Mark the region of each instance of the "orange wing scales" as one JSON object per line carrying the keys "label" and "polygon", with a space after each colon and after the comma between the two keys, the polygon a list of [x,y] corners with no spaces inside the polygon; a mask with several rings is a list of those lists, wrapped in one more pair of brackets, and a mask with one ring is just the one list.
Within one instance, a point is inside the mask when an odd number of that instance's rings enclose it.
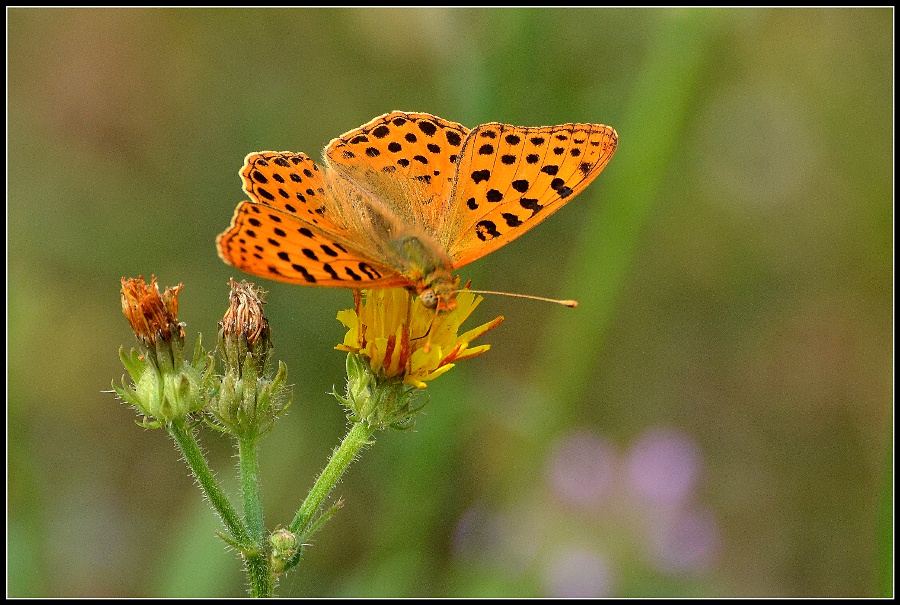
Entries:
{"label": "orange wing scales", "polygon": [[453,197],[455,240],[445,242],[456,268],[465,265],[506,244],[535,226],[576,196],[602,171],[616,149],[617,137],[615,130],[607,126],[594,124],[568,124],[560,126],[528,128],[492,123],[474,129],[467,140],[459,164],[457,182]]}

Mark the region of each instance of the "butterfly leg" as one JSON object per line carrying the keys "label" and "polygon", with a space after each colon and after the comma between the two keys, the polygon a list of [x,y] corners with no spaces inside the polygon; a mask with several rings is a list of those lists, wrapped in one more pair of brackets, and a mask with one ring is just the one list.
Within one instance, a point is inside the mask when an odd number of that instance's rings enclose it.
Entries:
{"label": "butterfly leg", "polygon": [[[420,336],[410,338],[411,341],[419,340],[428,336],[429,339],[425,346],[426,353],[430,348],[430,336],[438,315],[437,309],[433,309],[433,318],[426,332]],[[414,294],[409,299],[409,303],[407,313],[407,325],[411,326],[410,318],[412,311],[411,307],[417,299],[414,293],[414,290],[410,289],[410,292]]]}
{"label": "butterfly leg", "polygon": [[411,340],[418,340],[427,337],[427,340],[423,348],[426,353],[430,352],[431,344],[431,338],[436,321],[438,317],[438,310],[434,308],[432,320],[430,324],[426,333],[419,337],[414,338]]}

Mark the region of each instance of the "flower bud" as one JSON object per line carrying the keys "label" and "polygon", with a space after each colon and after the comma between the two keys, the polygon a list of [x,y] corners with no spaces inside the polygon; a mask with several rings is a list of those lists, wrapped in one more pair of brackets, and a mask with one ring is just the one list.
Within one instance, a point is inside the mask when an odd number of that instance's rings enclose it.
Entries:
{"label": "flower bud", "polygon": [[277,574],[282,571],[286,562],[297,553],[300,546],[298,536],[287,529],[283,528],[278,528],[270,534],[269,541],[271,548],[271,562],[273,571]]}
{"label": "flower bud", "polygon": [[219,325],[219,350],[225,366],[225,372],[219,392],[207,408],[215,421],[225,430],[239,436],[251,434],[260,435],[271,429],[277,416],[288,408],[291,398],[290,389],[284,384],[287,372],[286,366],[280,361],[275,376],[269,371],[272,348],[268,321],[262,310],[262,292],[247,282],[238,283],[231,280],[230,305]]}

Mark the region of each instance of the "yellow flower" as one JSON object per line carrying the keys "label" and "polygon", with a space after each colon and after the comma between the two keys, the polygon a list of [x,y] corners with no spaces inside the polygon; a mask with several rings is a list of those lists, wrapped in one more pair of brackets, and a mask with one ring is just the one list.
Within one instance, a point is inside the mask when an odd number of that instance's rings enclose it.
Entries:
{"label": "yellow flower", "polygon": [[402,288],[364,290],[355,295],[355,308],[341,311],[336,318],[348,328],[343,342],[335,349],[361,355],[366,358],[373,373],[383,378],[402,377],[404,383],[421,389],[427,387],[426,383],[452,368],[456,361],[476,356],[487,351],[491,346],[487,344],[470,347],[470,342],[492,329],[503,320],[502,316],[462,334],[458,334],[461,325],[479,304],[482,298],[464,289],[457,292],[455,309],[445,312],[437,312],[424,306],[417,296]]}

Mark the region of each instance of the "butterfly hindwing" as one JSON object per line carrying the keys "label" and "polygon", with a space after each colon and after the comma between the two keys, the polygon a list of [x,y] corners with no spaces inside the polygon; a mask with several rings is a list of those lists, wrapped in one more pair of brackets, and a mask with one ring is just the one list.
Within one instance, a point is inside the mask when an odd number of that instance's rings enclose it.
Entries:
{"label": "butterfly hindwing", "polygon": [[518,127],[490,122],[471,131],[464,144],[458,166],[457,181],[451,198],[452,228],[445,229],[442,243],[452,259],[454,268],[465,265],[495,250],[528,231],[564,205],[586,187],[604,168],[616,149],[617,137],[615,130],[607,126],[595,124],[570,124],[546,127]]}
{"label": "butterfly hindwing", "polygon": [[218,238],[219,255],[227,262],[250,273],[285,282],[334,287],[362,287],[397,283],[399,276],[389,268],[355,250],[345,234],[321,169],[306,154],[287,152],[259,152],[248,155],[240,172],[244,190],[252,199],[240,204],[236,210],[230,228]]}
{"label": "butterfly hindwing", "polygon": [[324,173],[315,162],[303,153],[265,151],[248,154],[240,173],[245,193],[255,202],[295,215],[316,226],[331,231],[341,231],[334,221],[338,219],[325,183]]}

